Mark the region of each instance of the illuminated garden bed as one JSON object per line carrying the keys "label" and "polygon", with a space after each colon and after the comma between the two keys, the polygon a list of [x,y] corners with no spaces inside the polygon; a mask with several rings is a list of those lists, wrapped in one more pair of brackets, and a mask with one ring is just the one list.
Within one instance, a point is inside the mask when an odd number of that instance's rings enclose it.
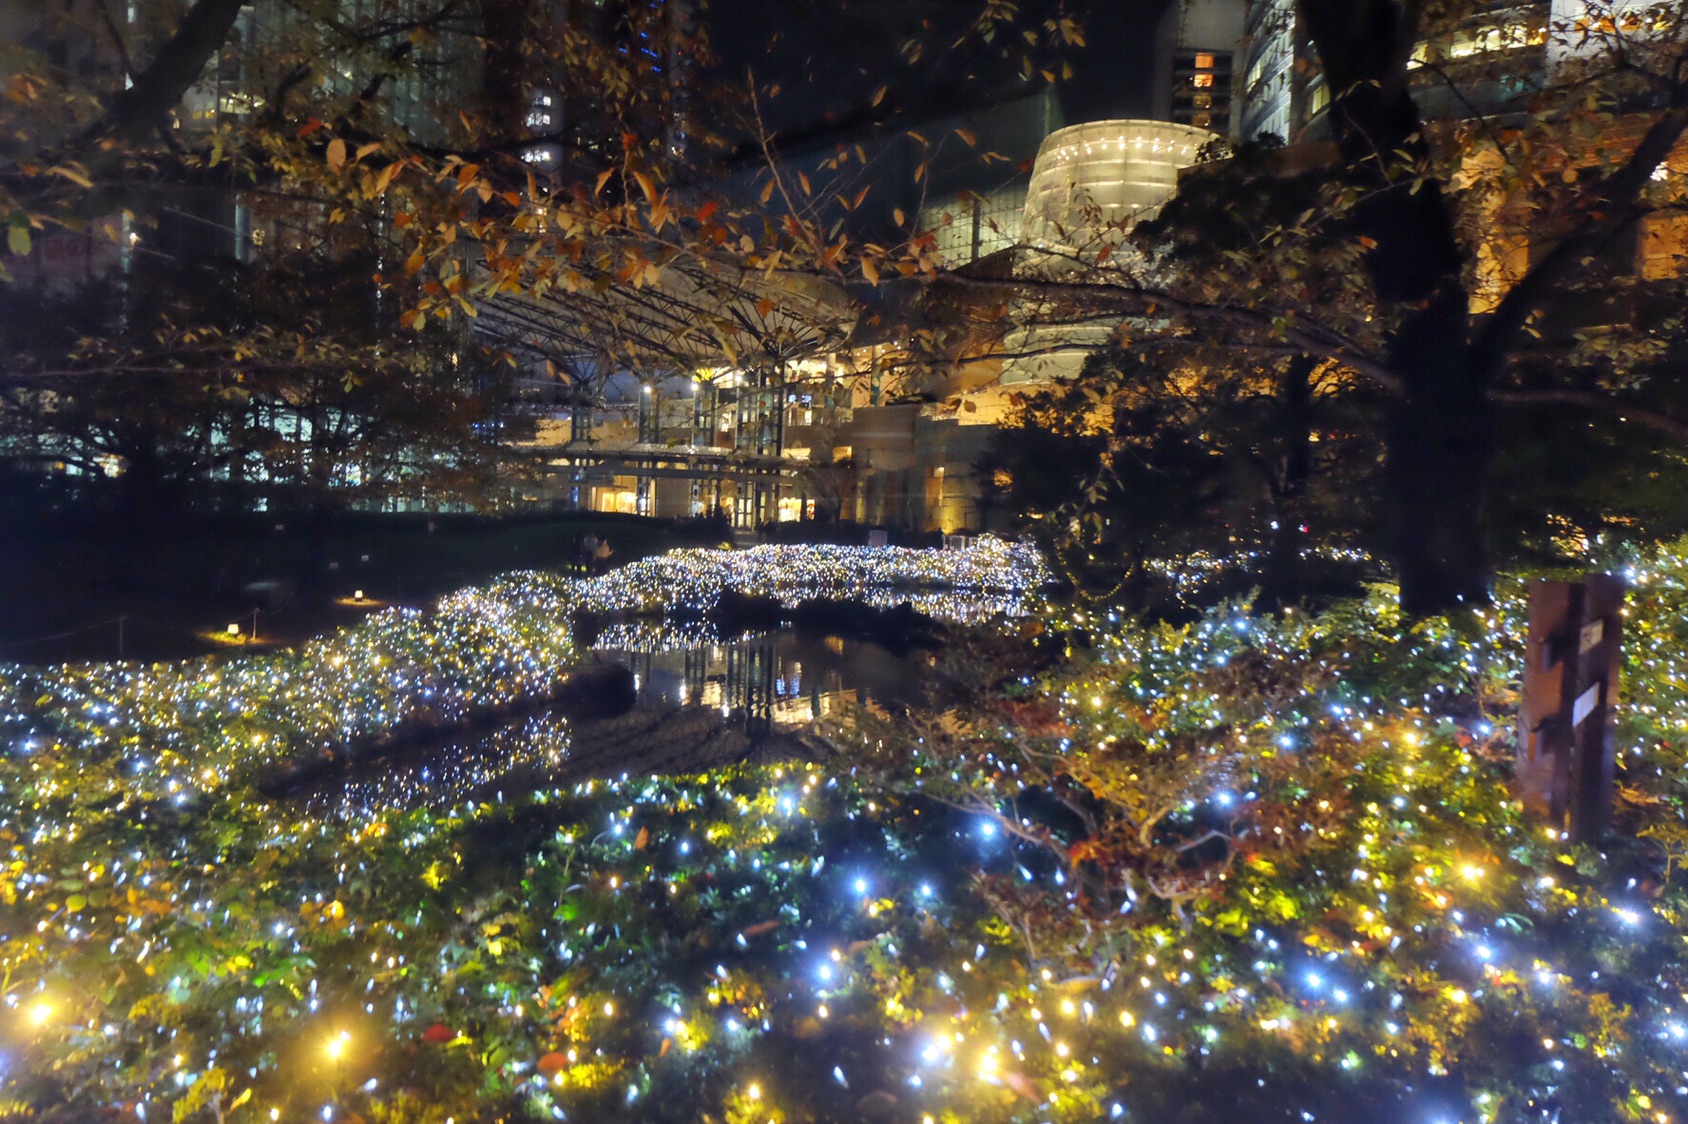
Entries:
{"label": "illuminated garden bed", "polygon": [[[1688,1044],[1682,879],[1665,860],[1684,853],[1682,766],[1688,739],[1688,564],[1670,552],[1635,566],[1621,744],[1624,837],[1602,851],[1568,849],[1522,818],[1508,791],[1510,690],[1520,659],[1515,596],[1468,620],[1402,627],[1386,591],[1315,617],[1254,618],[1231,606],[1181,630],[1082,615],[1090,650],[1052,673],[928,716],[867,717],[833,733],[858,748],[829,766],[767,767],[518,790],[485,775],[428,806],[267,802],[236,786],[192,816],[110,799],[119,776],[45,765],[41,748],[2,763],[13,812],[4,823],[6,1095],[72,1119],[383,1120],[921,1121],[1264,1120],[1679,1120]],[[523,735],[533,755],[567,756],[567,726],[540,723]]]}

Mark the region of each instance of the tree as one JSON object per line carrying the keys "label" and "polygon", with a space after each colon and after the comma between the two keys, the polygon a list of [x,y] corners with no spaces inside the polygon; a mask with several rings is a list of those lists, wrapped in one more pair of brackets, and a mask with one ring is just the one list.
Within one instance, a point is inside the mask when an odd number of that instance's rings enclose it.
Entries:
{"label": "tree", "polygon": [[[1352,377],[1333,362],[1288,355],[1240,369],[1236,354],[1113,348],[1091,355],[1077,377],[1023,393],[1011,424],[1002,429],[985,469],[1079,594],[1090,600],[1159,609],[1261,590],[1263,606],[1293,603],[1351,567],[1334,563],[1368,540],[1368,521],[1353,500],[1375,461],[1369,443],[1355,435]],[[1316,553],[1322,560],[1319,574],[1309,573],[1305,558]],[[1224,564],[1240,557],[1249,561],[1241,568]]]}
{"label": "tree", "polygon": [[[488,437],[505,379],[489,379],[459,324],[415,334],[399,332],[400,290],[380,288],[381,274],[394,271],[396,213],[420,214],[442,188],[401,179],[411,147],[488,135],[514,61],[484,57],[479,37],[499,12],[450,0],[368,4],[346,19],[280,1],[253,7],[199,0],[180,10],[153,4],[117,17],[99,4],[25,22],[7,62],[6,151],[0,161],[0,205],[11,233],[0,276],[7,292],[4,349],[7,454],[120,474],[125,510],[139,518],[215,478],[228,478],[274,502],[330,507],[428,487],[468,494],[504,459]],[[526,134],[519,113],[496,134],[512,146]],[[424,91],[444,71],[437,97]]]}
{"label": "tree", "polygon": [[[1243,368],[1263,356],[1299,353],[1335,360],[1371,387],[1387,468],[1377,499],[1390,526],[1388,551],[1406,606],[1427,614],[1486,597],[1496,411],[1566,405],[1682,440],[1670,355],[1681,353],[1680,262],[1682,135],[1688,124],[1688,26],[1674,9],[1588,4],[1569,21],[1533,24],[1517,45],[1505,27],[1491,33],[1506,49],[1448,62],[1436,44],[1481,42],[1498,15],[1467,15],[1460,6],[1306,1],[1298,9],[1332,99],[1328,119],[1336,143],[1324,161],[1314,146],[1287,159],[1248,156],[1249,197],[1212,187],[1204,174],[1187,177],[1184,189],[1197,200],[1141,234],[1136,253],[1122,251],[1127,222],[1075,223],[1066,246],[1041,248],[1011,279],[949,272],[940,277],[1020,324],[1055,317],[1116,326],[1118,337],[1155,346],[1228,344]],[[1522,93],[1478,111],[1483,89],[1504,88],[1496,80],[1522,56],[1536,61]],[[1432,87],[1452,92],[1465,117],[1433,119],[1418,108]],[[920,274],[919,247],[911,241],[898,260]],[[1648,265],[1634,268],[1637,233]]]}

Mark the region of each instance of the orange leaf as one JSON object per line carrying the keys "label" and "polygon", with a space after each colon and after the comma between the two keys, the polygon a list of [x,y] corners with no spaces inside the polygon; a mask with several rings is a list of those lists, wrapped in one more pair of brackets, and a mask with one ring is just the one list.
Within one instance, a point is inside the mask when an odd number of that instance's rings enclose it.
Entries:
{"label": "orange leaf", "polygon": [[428,1027],[422,1035],[422,1041],[430,1043],[437,1043],[449,1041],[456,1037],[456,1033],[451,1029],[441,1024],[436,1023]]}
{"label": "orange leaf", "polygon": [[347,154],[344,139],[336,138],[329,143],[326,152],[326,158],[328,166],[333,172],[341,169],[345,163]]}
{"label": "orange leaf", "polygon": [[1035,1105],[1042,1104],[1046,1098],[1035,1081],[1019,1071],[1011,1071],[1003,1074],[1003,1083],[1016,1093]]}
{"label": "orange leaf", "polygon": [[648,828],[641,827],[635,839],[634,846],[636,850],[641,850],[645,849],[649,841],[649,833]]}
{"label": "orange leaf", "polygon": [[537,1060],[536,1067],[539,1072],[548,1075],[554,1074],[559,1071],[566,1068],[570,1064],[565,1054],[553,1051],[543,1055]]}

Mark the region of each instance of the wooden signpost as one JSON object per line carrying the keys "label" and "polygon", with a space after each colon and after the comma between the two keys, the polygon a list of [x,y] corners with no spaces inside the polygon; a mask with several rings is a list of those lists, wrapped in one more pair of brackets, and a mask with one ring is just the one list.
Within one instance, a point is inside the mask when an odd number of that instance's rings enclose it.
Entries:
{"label": "wooden signpost", "polygon": [[1566,833],[1571,842],[1595,842],[1609,831],[1614,787],[1614,710],[1618,685],[1622,611],[1625,587],[1621,579],[1605,574],[1591,574],[1576,582],[1538,581],[1530,589],[1528,645],[1519,718],[1516,781],[1527,812]]}

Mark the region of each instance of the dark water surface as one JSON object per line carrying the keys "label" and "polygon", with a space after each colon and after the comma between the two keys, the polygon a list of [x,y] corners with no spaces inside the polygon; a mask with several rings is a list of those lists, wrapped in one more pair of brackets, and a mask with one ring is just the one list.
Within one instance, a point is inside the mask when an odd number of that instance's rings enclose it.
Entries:
{"label": "dark water surface", "polygon": [[575,721],[549,710],[531,714],[476,735],[422,746],[400,757],[370,762],[329,778],[302,795],[314,810],[359,819],[385,811],[427,806],[444,809],[464,801],[498,801],[528,790],[595,777],[699,771],[732,763],[814,757],[826,750],[808,731],[814,722],[852,707],[870,704],[893,710],[920,705],[927,651],[895,652],[871,642],[782,631],[722,639],[706,625],[640,622],[605,630],[591,658],[628,667],[634,674],[636,701],[630,711],[615,718]]}

